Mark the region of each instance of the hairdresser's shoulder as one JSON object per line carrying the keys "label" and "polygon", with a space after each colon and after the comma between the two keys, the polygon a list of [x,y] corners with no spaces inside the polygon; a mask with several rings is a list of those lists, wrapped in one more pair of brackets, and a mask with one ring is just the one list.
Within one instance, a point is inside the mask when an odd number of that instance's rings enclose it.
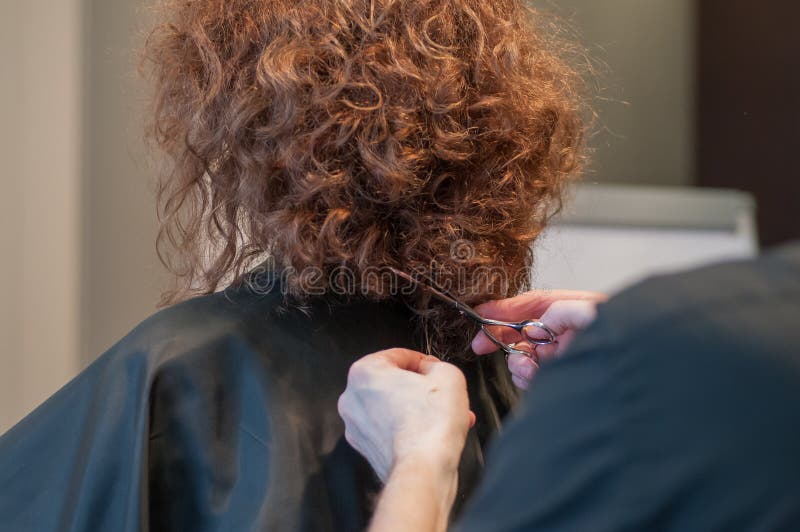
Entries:
{"label": "hairdresser's shoulder", "polygon": [[647,327],[657,323],[676,321],[692,316],[702,316],[715,312],[728,315],[732,318],[759,310],[767,312],[778,303],[789,300],[800,301],[800,241],[774,250],[755,258],[722,262],[684,272],[654,276],[624,290],[612,298],[603,308],[603,313],[618,323],[625,323],[624,329]]}

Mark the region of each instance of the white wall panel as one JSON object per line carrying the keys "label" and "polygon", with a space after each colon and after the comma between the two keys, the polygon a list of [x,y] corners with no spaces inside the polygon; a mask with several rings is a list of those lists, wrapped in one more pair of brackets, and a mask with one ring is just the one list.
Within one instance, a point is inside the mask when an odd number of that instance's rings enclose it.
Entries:
{"label": "white wall panel", "polygon": [[0,1],[0,64],[4,67],[0,87],[0,151],[2,158],[0,169],[0,206],[2,210],[0,275],[5,285],[0,311],[0,432],[5,430],[70,379],[80,366],[78,350],[80,232],[81,54],[81,2],[77,0]]}

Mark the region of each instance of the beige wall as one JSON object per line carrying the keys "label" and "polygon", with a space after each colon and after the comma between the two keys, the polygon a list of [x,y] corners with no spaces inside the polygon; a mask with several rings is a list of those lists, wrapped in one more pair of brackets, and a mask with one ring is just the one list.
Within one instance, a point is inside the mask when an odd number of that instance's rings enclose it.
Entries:
{"label": "beige wall", "polygon": [[0,432],[7,428],[68,380],[79,368],[78,344],[80,229],[80,156],[81,16],[79,0],[26,0],[0,2],[0,63],[3,67],[3,80],[0,84],[0,182],[3,192],[0,196],[0,207],[2,211],[0,277],[5,282],[0,310]]}
{"label": "beige wall", "polygon": [[601,129],[590,142],[596,150],[593,168],[587,180],[606,182],[671,185],[691,185],[695,183],[694,156],[694,41],[695,3],[691,0],[535,0],[533,4],[547,7],[558,6],[558,12],[571,20],[593,57],[605,62],[607,66],[598,78],[602,91],[596,105],[600,115]]}
{"label": "beige wall", "polygon": [[147,26],[148,12],[142,7],[153,2],[123,0],[86,0],[86,84],[85,99],[86,149],[84,153],[85,205],[83,285],[84,311],[82,342],[84,360],[89,361],[104,351],[140,321],[155,310],[166,277],[155,253],[156,219],[153,170],[148,165],[142,139],[142,114],[146,97],[144,85],[137,74],[136,50],[141,47]]}
{"label": "beige wall", "polygon": [[145,12],[139,3],[114,0],[0,1],[0,63],[5,68],[0,86],[0,180],[4,193],[0,195],[0,250],[0,277],[7,282],[0,313],[0,434],[50,395],[142,319],[154,311],[165,277],[154,251],[156,227],[152,174],[146,163],[141,140],[143,88],[137,77],[133,50],[140,46]]}

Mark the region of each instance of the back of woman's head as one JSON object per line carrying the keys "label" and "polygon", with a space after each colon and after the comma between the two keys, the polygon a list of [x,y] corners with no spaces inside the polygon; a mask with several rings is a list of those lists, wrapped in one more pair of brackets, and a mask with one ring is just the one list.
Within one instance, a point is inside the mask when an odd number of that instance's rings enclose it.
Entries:
{"label": "back of woman's head", "polygon": [[[309,298],[303,279],[315,278],[317,295],[335,291],[335,280],[347,272],[367,298],[387,297],[387,277],[373,273],[385,266],[431,274],[468,301],[502,297],[525,286],[531,262],[531,245],[560,201],[565,181],[577,169],[582,131],[578,76],[563,59],[563,50],[544,29],[544,19],[517,0],[167,0],[163,6],[164,23],[151,34],[145,53],[155,90],[151,134],[172,165],[161,178],[161,252],[181,283],[171,298],[214,291],[266,256],[295,272],[315,271],[320,275],[288,277],[289,301],[300,303]],[[417,292],[409,299],[431,325],[433,347],[452,349],[464,338],[451,335],[454,317]]]}

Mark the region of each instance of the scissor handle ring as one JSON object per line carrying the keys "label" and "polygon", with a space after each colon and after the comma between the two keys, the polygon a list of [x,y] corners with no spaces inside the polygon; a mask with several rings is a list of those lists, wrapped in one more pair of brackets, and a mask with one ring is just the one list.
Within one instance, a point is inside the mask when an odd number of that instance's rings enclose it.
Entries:
{"label": "scissor handle ring", "polygon": [[[529,343],[536,345],[550,345],[557,342],[557,336],[555,332],[542,322],[535,320],[526,320],[518,324],[518,332],[524,336]],[[535,327],[545,332],[549,337],[545,339],[539,339],[530,337],[526,332],[527,327]]]}

